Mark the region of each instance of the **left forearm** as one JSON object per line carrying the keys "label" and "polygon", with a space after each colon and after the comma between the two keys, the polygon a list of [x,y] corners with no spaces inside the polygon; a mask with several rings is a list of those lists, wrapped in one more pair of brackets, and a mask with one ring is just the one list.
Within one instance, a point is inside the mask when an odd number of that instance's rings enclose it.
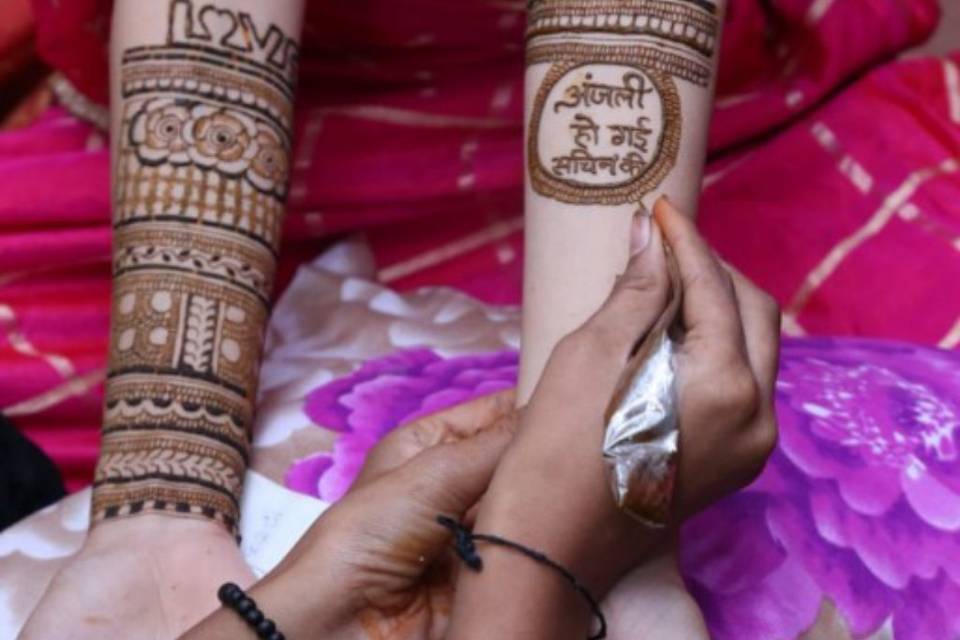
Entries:
{"label": "left forearm", "polygon": [[208,5],[197,0],[133,1],[115,2],[111,66],[114,212],[114,267],[111,346],[101,450],[93,491],[93,525],[115,518],[155,512],[213,520],[236,534],[241,487],[246,468],[263,333],[267,319],[286,194],[291,146],[293,95],[302,0],[261,3],[251,0],[224,0]]}

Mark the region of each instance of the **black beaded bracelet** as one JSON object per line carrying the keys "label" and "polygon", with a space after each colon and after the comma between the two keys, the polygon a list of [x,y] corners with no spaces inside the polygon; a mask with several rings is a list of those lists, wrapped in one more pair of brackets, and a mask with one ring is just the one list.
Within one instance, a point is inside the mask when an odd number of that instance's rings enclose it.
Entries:
{"label": "black beaded bracelet", "polygon": [[285,636],[276,627],[275,622],[265,617],[256,604],[238,585],[228,582],[221,586],[218,592],[218,598],[224,606],[233,610],[254,630],[258,638],[262,640],[285,640]]}

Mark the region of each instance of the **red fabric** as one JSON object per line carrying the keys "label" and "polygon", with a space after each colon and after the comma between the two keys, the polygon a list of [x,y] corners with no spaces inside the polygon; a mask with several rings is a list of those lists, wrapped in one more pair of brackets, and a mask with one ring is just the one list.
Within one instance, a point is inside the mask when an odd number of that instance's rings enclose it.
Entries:
{"label": "red fabric", "polygon": [[[957,156],[958,132],[945,79],[948,71],[942,60],[921,60],[884,66],[845,90],[845,83],[929,34],[938,19],[935,0],[733,0],[724,39],[717,105],[711,139],[714,155],[704,192],[702,226],[720,251],[789,306],[791,322],[808,331],[892,336],[930,343],[949,342],[950,330],[960,314],[960,299],[944,295],[958,278],[960,211],[955,174],[909,181],[911,174]],[[391,0],[310,3],[302,62],[294,174],[280,280],[337,234],[362,230],[369,236],[385,280],[400,288],[431,284],[451,284],[493,302],[519,301],[521,256],[523,4],[473,0],[410,0],[400,12]],[[60,109],[52,109],[28,129],[0,134],[0,406],[65,468],[72,489],[88,481],[94,462],[100,407],[99,383],[106,356],[109,302],[109,164],[104,138]],[[109,3],[102,0],[35,0],[39,49],[46,60],[96,99],[106,96],[106,50]],[[804,281],[846,237],[858,242],[873,217],[880,232],[866,235],[809,295],[798,296]],[[896,204],[896,216],[887,216],[883,202]]]}
{"label": "red fabric", "polygon": [[10,76],[17,72],[32,53],[31,41],[33,32],[33,21],[28,0],[0,0],[0,15],[4,16],[0,24],[0,82],[7,80]]}

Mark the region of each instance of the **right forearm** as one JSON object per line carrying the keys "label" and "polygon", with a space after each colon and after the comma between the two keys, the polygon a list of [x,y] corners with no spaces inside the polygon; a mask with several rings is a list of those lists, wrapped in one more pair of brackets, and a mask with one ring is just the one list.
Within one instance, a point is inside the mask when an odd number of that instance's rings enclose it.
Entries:
{"label": "right forearm", "polygon": [[263,332],[266,323],[286,193],[291,143],[292,96],[302,0],[272,3],[269,8],[252,0],[226,0],[216,5],[187,0],[146,2],[116,2],[112,47],[114,279],[111,345],[102,446],[94,487],[93,521],[151,511],[210,518],[235,531],[244,472],[248,462],[249,441]]}
{"label": "right forearm", "polygon": [[705,152],[722,15],[727,0],[533,0],[529,9],[526,84],[526,153],[525,232],[526,236],[521,373],[517,398],[522,402],[530,396],[554,344],[598,309],[626,262],[631,218],[639,207],[651,208],[658,196],[666,194],[686,211],[695,212]]}

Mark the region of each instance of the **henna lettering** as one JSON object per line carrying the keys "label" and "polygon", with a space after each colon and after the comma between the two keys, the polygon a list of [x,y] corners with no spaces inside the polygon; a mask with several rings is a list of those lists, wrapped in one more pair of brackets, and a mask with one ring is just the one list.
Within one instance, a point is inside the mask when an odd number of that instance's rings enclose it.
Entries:
{"label": "henna lettering", "polygon": [[583,114],[576,114],[569,126],[575,133],[573,140],[575,145],[585,151],[589,145],[594,145],[599,144],[599,127],[590,117]]}
{"label": "henna lettering", "polygon": [[593,82],[593,74],[587,73],[582,84],[569,86],[564,92],[567,97],[567,102],[558,101],[553,107],[555,113],[564,108],[570,108],[602,106],[613,108],[618,108],[625,105],[632,109],[636,101],[636,108],[642,109],[644,96],[654,92],[652,88],[648,87],[646,79],[638,73],[626,73],[623,77],[623,84],[619,86]]}
{"label": "henna lettering", "polygon": [[194,4],[194,0],[173,0],[170,7],[167,40],[167,46],[180,48],[214,43],[222,49],[248,55],[252,61],[264,63],[282,73],[290,83],[295,79],[299,57],[299,46],[296,40],[283,32],[278,26],[271,24],[264,30],[256,25],[249,13],[211,4]]}
{"label": "henna lettering", "polygon": [[615,124],[616,125],[608,125],[608,129],[612,132],[611,140],[611,144],[615,146],[627,145],[635,148],[639,150],[645,155],[648,151],[648,136],[654,133],[654,130],[649,127],[649,118],[645,116],[641,116],[636,119],[636,126]]}
{"label": "henna lettering", "polygon": [[527,68],[543,69],[531,113],[527,153],[528,171],[533,189],[541,195],[574,204],[632,204],[657,187],[677,162],[682,124],[679,81],[699,92],[709,87],[720,24],[715,0],[531,0],[528,13]]}

